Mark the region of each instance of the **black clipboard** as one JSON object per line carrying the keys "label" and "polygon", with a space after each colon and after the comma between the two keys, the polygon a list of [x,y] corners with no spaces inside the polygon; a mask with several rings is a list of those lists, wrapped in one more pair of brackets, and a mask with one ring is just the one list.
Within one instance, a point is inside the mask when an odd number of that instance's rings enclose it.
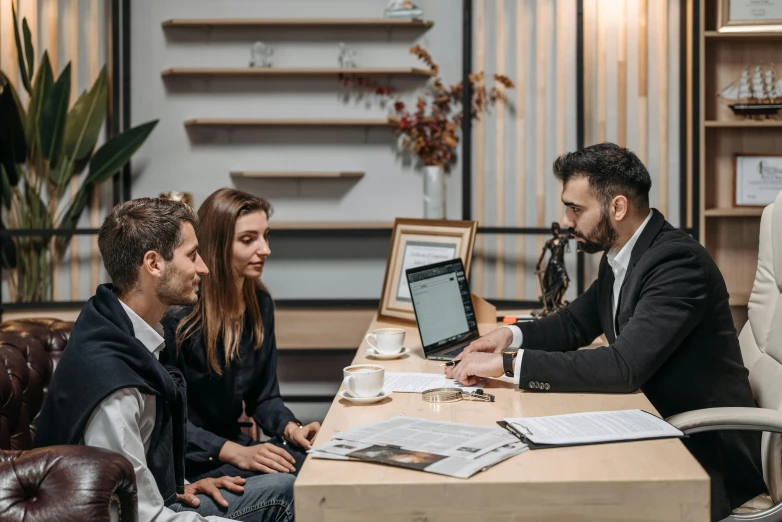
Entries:
{"label": "black clipboard", "polygon": [[[543,449],[581,446],[607,444],[613,444],[654,440],[670,439],[672,438],[679,439],[688,438],[688,435],[684,434],[682,436],[670,435],[649,437],[634,439],[588,442],[553,444],[537,443],[527,438],[524,433],[505,421],[496,421],[499,426],[518,438],[531,449]],[[652,415],[651,413],[641,410],[645,413]],[[655,418],[660,419],[659,417],[653,415]]]}

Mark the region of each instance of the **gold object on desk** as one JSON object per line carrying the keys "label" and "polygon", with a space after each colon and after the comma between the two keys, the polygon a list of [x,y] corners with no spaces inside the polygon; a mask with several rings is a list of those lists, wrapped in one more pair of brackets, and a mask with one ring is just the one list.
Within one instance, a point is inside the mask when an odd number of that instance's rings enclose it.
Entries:
{"label": "gold object on desk", "polygon": [[191,193],[187,192],[182,192],[173,191],[167,192],[160,193],[160,199],[164,199],[183,202],[191,207],[194,207],[194,199]]}
{"label": "gold object on desk", "polygon": [[495,395],[485,393],[482,389],[478,389],[474,392],[468,393],[459,388],[435,388],[423,391],[421,396],[425,402],[435,403],[450,402],[456,402],[466,398],[472,398],[487,402],[494,402]]}

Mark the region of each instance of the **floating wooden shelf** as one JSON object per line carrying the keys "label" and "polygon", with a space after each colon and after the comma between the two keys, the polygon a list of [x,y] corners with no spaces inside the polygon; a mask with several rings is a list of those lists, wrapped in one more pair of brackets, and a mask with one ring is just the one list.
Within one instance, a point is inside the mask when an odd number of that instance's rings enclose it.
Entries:
{"label": "floating wooden shelf", "polygon": [[764,208],[747,207],[749,208],[712,208],[704,210],[704,215],[707,217],[760,217]]}
{"label": "floating wooden shelf", "polygon": [[391,230],[393,223],[389,222],[365,222],[357,221],[335,222],[285,222],[273,221],[269,224],[272,230],[360,230],[383,229]]}
{"label": "floating wooden shelf", "polygon": [[782,32],[729,32],[705,31],[705,37],[708,39],[724,39],[728,40],[747,39],[753,39],[757,40],[764,39],[777,39],[782,40]]}
{"label": "floating wooden shelf", "polygon": [[274,126],[299,127],[358,127],[362,126],[377,127],[384,127],[391,126],[391,122],[386,119],[221,119],[197,118],[185,121],[185,127],[269,127]]}
{"label": "floating wooden shelf", "polygon": [[282,172],[260,171],[232,171],[230,176],[248,178],[271,179],[287,179],[291,180],[302,179],[361,179],[365,174],[364,172],[310,172],[306,171],[296,172]]}
{"label": "floating wooden shelf", "polygon": [[162,23],[163,29],[174,28],[291,28],[295,27],[302,28],[311,28],[334,29],[383,27],[392,28],[396,27],[403,28],[431,28],[435,22],[415,19],[384,19],[380,18],[374,19],[303,19],[170,19]]}
{"label": "floating wooden shelf", "polygon": [[239,77],[243,78],[252,77],[307,77],[348,75],[371,76],[397,76],[430,77],[434,75],[434,71],[417,68],[392,67],[384,68],[328,68],[324,67],[318,68],[284,68],[280,67],[262,68],[195,68],[180,67],[165,69],[160,75],[164,78],[187,77]]}
{"label": "floating wooden shelf", "polygon": [[703,124],[708,128],[777,128],[782,127],[782,120],[731,120],[727,121],[713,120],[708,120]]}

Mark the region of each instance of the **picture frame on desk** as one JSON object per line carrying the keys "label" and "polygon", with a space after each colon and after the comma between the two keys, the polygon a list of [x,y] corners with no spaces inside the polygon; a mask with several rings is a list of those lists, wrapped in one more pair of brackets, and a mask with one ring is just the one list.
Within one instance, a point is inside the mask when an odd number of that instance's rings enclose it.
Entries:
{"label": "picture frame on desk", "polygon": [[734,198],[733,203],[734,207],[751,207],[762,208],[774,202],[777,195],[782,189],[782,154],[736,154],[734,160]]}
{"label": "picture frame on desk", "polygon": [[468,275],[477,227],[477,221],[411,219],[397,218],[394,224],[382,291],[378,311],[378,318],[382,320],[409,323],[415,323],[415,314],[410,296],[405,273],[407,269],[452,259],[461,258]]}
{"label": "picture frame on desk", "polygon": [[759,4],[756,0],[720,0],[717,12],[717,26],[718,32],[782,32],[782,0],[764,0],[763,4]]}

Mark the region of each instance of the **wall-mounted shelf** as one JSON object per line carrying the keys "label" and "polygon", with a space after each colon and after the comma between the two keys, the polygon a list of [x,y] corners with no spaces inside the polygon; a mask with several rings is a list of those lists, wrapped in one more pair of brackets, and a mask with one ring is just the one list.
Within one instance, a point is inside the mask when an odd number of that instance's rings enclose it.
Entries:
{"label": "wall-mounted shelf", "polygon": [[163,29],[176,28],[251,28],[255,29],[270,28],[308,28],[331,29],[364,28],[382,27],[389,28],[429,28],[435,25],[433,21],[402,19],[320,19],[305,19],[170,19],[162,23]]}
{"label": "wall-mounted shelf", "polygon": [[782,120],[732,120],[728,121],[714,120],[708,120],[704,122],[705,127],[710,128],[778,128],[782,127]]}
{"label": "wall-mounted shelf", "polygon": [[782,39],[782,32],[729,32],[705,31],[705,39],[723,39],[728,40],[749,39],[753,40],[772,39]]}
{"label": "wall-mounted shelf", "polygon": [[230,77],[249,78],[276,77],[312,77],[346,75],[371,76],[397,76],[420,77],[432,77],[435,73],[430,70],[406,67],[350,68],[329,67],[309,68],[285,68],[281,67],[261,68],[199,68],[177,67],[164,70],[160,75],[164,78],[191,77]]}
{"label": "wall-mounted shelf", "polygon": [[704,215],[707,217],[752,217],[761,216],[763,208],[747,207],[749,208],[709,208],[704,211]]}
{"label": "wall-mounted shelf", "polygon": [[390,222],[371,222],[355,221],[333,222],[317,221],[319,222],[288,222],[272,221],[270,225],[272,230],[278,230],[301,231],[310,230],[314,231],[323,230],[386,230],[391,231],[393,224]]}
{"label": "wall-mounted shelf", "polygon": [[387,127],[391,126],[391,122],[387,119],[221,119],[198,118],[185,121],[185,126],[189,128],[230,127],[363,127]]}
{"label": "wall-mounted shelf", "polygon": [[259,179],[289,180],[310,179],[361,179],[365,174],[364,172],[314,172],[310,171],[292,172],[256,171],[231,171],[230,176],[237,177]]}

